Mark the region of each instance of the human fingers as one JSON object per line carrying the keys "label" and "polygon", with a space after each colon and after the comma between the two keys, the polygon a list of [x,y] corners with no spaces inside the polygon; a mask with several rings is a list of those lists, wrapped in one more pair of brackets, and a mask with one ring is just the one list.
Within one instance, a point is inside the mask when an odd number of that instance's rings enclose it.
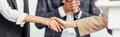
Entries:
{"label": "human fingers", "polygon": [[50,24],[50,28],[55,31],[58,32],[58,30],[54,22],[53,23],[53,19]]}
{"label": "human fingers", "polygon": [[79,7],[77,6],[75,7],[74,8],[73,6],[72,11],[74,14],[78,12],[79,11]]}
{"label": "human fingers", "polygon": [[56,20],[60,25],[65,26],[67,26],[65,24],[67,23],[63,20],[59,18],[55,17],[53,17],[55,21]]}
{"label": "human fingers", "polygon": [[78,6],[80,6],[80,3],[76,2],[72,3],[68,3],[69,7],[70,8]]}
{"label": "human fingers", "polygon": [[57,22],[54,20],[53,20],[55,24],[58,31],[61,32],[61,28],[58,23],[59,22]]}
{"label": "human fingers", "polygon": [[53,16],[51,19],[56,21],[60,27],[61,29],[65,29],[65,26],[60,23],[56,20],[55,20]]}

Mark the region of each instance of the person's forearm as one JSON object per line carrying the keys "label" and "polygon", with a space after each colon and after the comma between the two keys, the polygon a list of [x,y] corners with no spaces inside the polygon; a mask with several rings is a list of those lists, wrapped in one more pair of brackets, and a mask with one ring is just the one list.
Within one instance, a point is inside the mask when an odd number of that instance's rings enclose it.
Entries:
{"label": "person's forearm", "polygon": [[68,28],[73,28],[78,26],[76,24],[75,21],[67,21],[67,24]]}
{"label": "person's forearm", "polygon": [[94,16],[82,19],[78,20],[75,21],[79,30],[80,34],[80,36],[82,36],[95,32],[100,30],[106,27],[107,25],[107,16],[102,13],[98,16]]}
{"label": "person's forearm", "polygon": [[50,22],[50,19],[48,18],[41,17],[37,16],[27,15],[26,16],[24,20],[26,22],[30,22],[37,23],[41,23],[45,25],[47,25],[49,24],[44,22]]}

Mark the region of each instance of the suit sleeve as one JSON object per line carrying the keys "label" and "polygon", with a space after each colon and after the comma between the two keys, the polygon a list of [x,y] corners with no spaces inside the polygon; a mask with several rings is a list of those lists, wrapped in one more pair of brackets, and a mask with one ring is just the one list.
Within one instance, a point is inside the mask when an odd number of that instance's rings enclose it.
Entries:
{"label": "suit sleeve", "polygon": [[85,18],[78,20],[75,21],[78,27],[78,31],[79,29],[80,36],[82,36],[95,32],[100,30],[106,27],[107,25],[107,16],[102,13],[98,16],[93,16]]}
{"label": "suit sleeve", "polygon": [[95,5],[95,1],[97,0],[90,0],[89,3],[89,7],[88,5],[89,9],[88,7],[89,11],[88,12],[84,12],[83,10],[81,17],[82,18],[93,16],[98,16],[100,12],[100,11]]}
{"label": "suit sleeve", "polygon": [[[81,6],[80,6],[82,13],[81,12],[81,17],[78,19],[80,19],[92,16],[98,16],[100,12],[100,11],[95,5],[95,1],[97,0],[91,0],[87,1],[81,1]],[[78,31],[78,27],[76,30]],[[78,32],[81,33],[82,33],[83,32]],[[79,35],[81,36],[82,34]],[[88,3],[85,3],[86,2]],[[82,5],[82,3],[83,3],[83,4]],[[79,23],[80,23],[80,22],[79,21]],[[79,25],[79,24],[78,23],[78,25]]]}

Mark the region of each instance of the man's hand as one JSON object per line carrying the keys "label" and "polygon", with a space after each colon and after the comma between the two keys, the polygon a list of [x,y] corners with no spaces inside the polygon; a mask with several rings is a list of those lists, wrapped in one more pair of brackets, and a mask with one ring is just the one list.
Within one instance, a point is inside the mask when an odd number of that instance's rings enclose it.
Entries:
{"label": "man's hand", "polygon": [[66,28],[72,28],[77,27],[75,21],[65,21],[56,17],[51,17],[51,19],[46,19],[46,20],[45,24],[51,29],[52,29],[57,32],[62,32],[60,31]]}
{"label": "man's hand", "polygon": [[64,29],[64,27],[54,20],[53,20],[49,18],[44,18],[43,23],[44,24],[50,28],[51,29],[57,32],[61,32],[62,29]]}
{"label": "man's hand", "polygon": [[80,1],[70,0],[63,0],[64,5],[63,6],[63,10],[64,8],[65,12],[72,12],[77,13],[78,12],[79,4],[80,6]]}
{"label": "man's hand", "polygon": [[[63,26],[56,21],[55,20],[51,20],[51,21],[48,27],[54,30],[54,31],[61,32],[62,29],[64,29],[64,26]],[[51,17],[51,19],[52,19],[52,18]]]}

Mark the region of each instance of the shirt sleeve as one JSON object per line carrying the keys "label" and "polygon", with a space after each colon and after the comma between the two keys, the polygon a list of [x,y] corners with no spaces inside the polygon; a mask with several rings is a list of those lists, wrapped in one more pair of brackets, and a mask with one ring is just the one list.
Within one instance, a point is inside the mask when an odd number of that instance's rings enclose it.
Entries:
{"label": "shirt sleeve", "polygon": [[11,8],[8,4],[6,0],[0,0],[0,12],[3,16],[5,18],[10,21],[15,22],[17,23],[15,24],[23,25],[25,23],[24,20],[24,19],[27,14],[23,12],[19,11],[16,10]]}
{"label": "shirt sleeve", "polygon": [[62,17],[66,16],[66,14],[64,10],[63,11],[63,6],[62,6],[58,8],[60,16]]}
{"label": "shirt sleeve", "polygon": [[79,7],[79,11],[78,15],[73,16],[78,19],[81,18],[83,11],[82,13],[82,9],[81,11]]}

